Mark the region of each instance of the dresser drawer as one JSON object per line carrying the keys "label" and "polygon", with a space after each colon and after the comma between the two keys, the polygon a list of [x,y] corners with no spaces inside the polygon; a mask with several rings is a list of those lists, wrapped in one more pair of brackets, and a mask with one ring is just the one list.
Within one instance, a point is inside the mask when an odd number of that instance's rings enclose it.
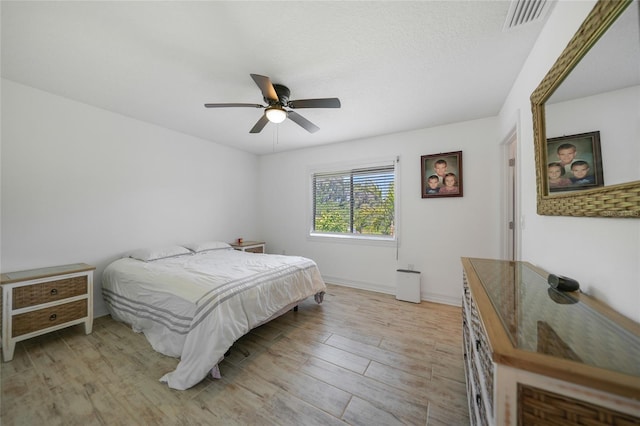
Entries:
{"label": "dresser drawer", "polygon": [[79,276],[77,277],[63,279],[36,284],[17,287],[13,288],[13,309],[18,309],[56,301],[80,295],[87,294],[87,276]]}
{"label": "dresser drawer", "polygon": [[30,312],[14,315],[12,319],[12,337],[19,336],[82,318],[87,317],[88,312],[87,307],[87,299],[76,301]]}

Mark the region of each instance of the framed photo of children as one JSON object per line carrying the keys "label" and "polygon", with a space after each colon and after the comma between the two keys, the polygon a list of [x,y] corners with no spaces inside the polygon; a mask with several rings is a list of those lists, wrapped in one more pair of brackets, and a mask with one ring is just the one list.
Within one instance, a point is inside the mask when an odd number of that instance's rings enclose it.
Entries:
{"label": "framed photo of children", "polygon": [[421,180],[422,198],[463,197],[463,178],[462,151],[451,152],[421,156]]}
{"label": "framed photo of children", "polygon": [[594,131],[586,133],[552,138],[547,139],[547,175],[549,192],[575,191],[604,186],[600,144],[600,131]]}

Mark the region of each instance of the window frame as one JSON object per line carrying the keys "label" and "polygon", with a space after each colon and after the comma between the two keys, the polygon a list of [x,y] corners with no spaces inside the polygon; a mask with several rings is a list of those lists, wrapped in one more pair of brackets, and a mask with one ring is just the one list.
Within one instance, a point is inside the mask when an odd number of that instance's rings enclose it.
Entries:
{"label": "window frame", "polygon": [[[326,165],[316,166],[310,169],[308,175],[309,182],[308,183],[308,232],[307,238],[312,241],[317,241],[374,245],[383,245],[395,246],[398,240],[399,228],[398,220],[399,204],[399,172],[398,168],[399,164],[398,157],[388,158],[359,162],[337,163]],[[393,167],[394,207],[394,232],[393,236],[378,235],[367,234],[369,235],[346,233],[318,232],[314,230],[315,213],[314,198],[314,175],[324,173],[351,173],[369,169],[378,169],[384,167]],[[349,213],[353,216],[353,210]]]}

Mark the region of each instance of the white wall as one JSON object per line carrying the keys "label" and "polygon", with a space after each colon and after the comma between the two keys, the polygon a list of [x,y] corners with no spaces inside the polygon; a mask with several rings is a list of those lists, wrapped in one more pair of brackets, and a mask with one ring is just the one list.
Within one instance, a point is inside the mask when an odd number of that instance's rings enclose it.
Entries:
{"label": "white wall", "polygon": [[[499,116],[501,135],[506,135],[514,122],[519,121],[519,174],[518,178],[521,203],[521,258],[540,266],[550,272],[569,276],[578,280],[583,291],[594,296],[635,321],[640,321],[640,223],[637,219],[590,218],[573,217],[539,216],[536,212],[536,193],[533,127],[530,102],[530,95],[542,80],[596,2],[590,0],[579,2],[560,1],[556,3],[547,23],[506,101]],[[626,140],[623,144],[637,144],[637,140]]]}
{"label": "white wall", "polygon": [[95,315],[100,316],[106,313],[101,297],[100,279],[103,268],[126,251],[140,247],[213,239],[230,241],[240,235],[259,237],[256,216],[257,157],[249,154],[115,114],[2,79],[1,266],[3,272],[64,264],[83,262],[97,266],[95,277]]}
{"label": "white wall", "polygon": [[[312,258],[317,262],[325,279],[329,282],[395,294],[395,270],[412,264],[422,273],[422,299],[459,305],[462,277],[460,256],[499,257],[500,235],[499,229],[501,180],[500,166],[501,149],[497,135],[497,120],[492,118],[308,149],[262,156],[260,160],[260,198],[262,235],[267,239],[267,250],[272,253],[298,254]],[[399,247],[373,243],[320,241],[308,239],[310,224],[310,170],[324,165],[394,158],[400,156],[397,198],[399,205],[398,219]],[[434,199],[421,199],[421,155],[463,150],[463,197]]]}
{"label": "white wall", "polygon": [[[269,252],[307,255],[317,261],[324,276],[332,282],[394,293],[395,270],[412,264],[423,273],[422,294],[425,299],[459,304],[461,279],[460,256],[501,257],[504,176],[499,164],[503,156],[501,143],[517,125],[518,147],[518,185],[521,217],[518,225],[520,257],[551,271],[579,279],[584,290],[640,322],[640,220],[537,216],[532,122],[529,97],[595,3],[591,0],[582,2],[558,1],[498,117],[292,152],[268,155],[260,158],[7,81],[2,79],[2,123],[0,264],[2,272],[67,263],[85,262],[96,265],[96,314],[105,313],[99,292],[101,271],[106,264],[130,248],[211,238],[229,240],[238,237],[266,239]],[[309,168],[339,160],[375,159],[400,156],[399,189],[399,246],[320,242],[308,240]],[[456,150],[464,151],[464,197],[441,199],[420,198],[420,155]]]}
{"label": "white wall", "polygon": [[[573,100],[556,103],[552,105],[545,105],[546,115],[546,127],[547,137],[556,137],[584,133],[598,130],[600,134],[603,169],[603,178],[606,185],[612,185],[640,179],[640,144],[631,141],[640,141],[640,85]],[[582,155],[578,151],[578,158]],[[549,160],[556,161],[555,157]]]}

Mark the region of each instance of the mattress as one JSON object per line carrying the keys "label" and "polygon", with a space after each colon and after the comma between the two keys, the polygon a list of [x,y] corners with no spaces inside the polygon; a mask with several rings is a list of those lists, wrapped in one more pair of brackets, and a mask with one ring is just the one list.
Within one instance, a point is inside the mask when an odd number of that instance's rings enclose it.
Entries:
{"label": "mattress", "polygon": [[319,304],[326,288],[315,261],[302,257],[247,253],[228,248],[149,261],[125,258],[114,261],[103,272],[103,298],[112,317],[131,325],[134,331],[144,333],[154,350],[169,356],[181,358],[175,370],[166,374],[160,379],[174,389],[186,389],[198,383],[213,369],[236,340],[254,328],[308,297],[315,295]]}

